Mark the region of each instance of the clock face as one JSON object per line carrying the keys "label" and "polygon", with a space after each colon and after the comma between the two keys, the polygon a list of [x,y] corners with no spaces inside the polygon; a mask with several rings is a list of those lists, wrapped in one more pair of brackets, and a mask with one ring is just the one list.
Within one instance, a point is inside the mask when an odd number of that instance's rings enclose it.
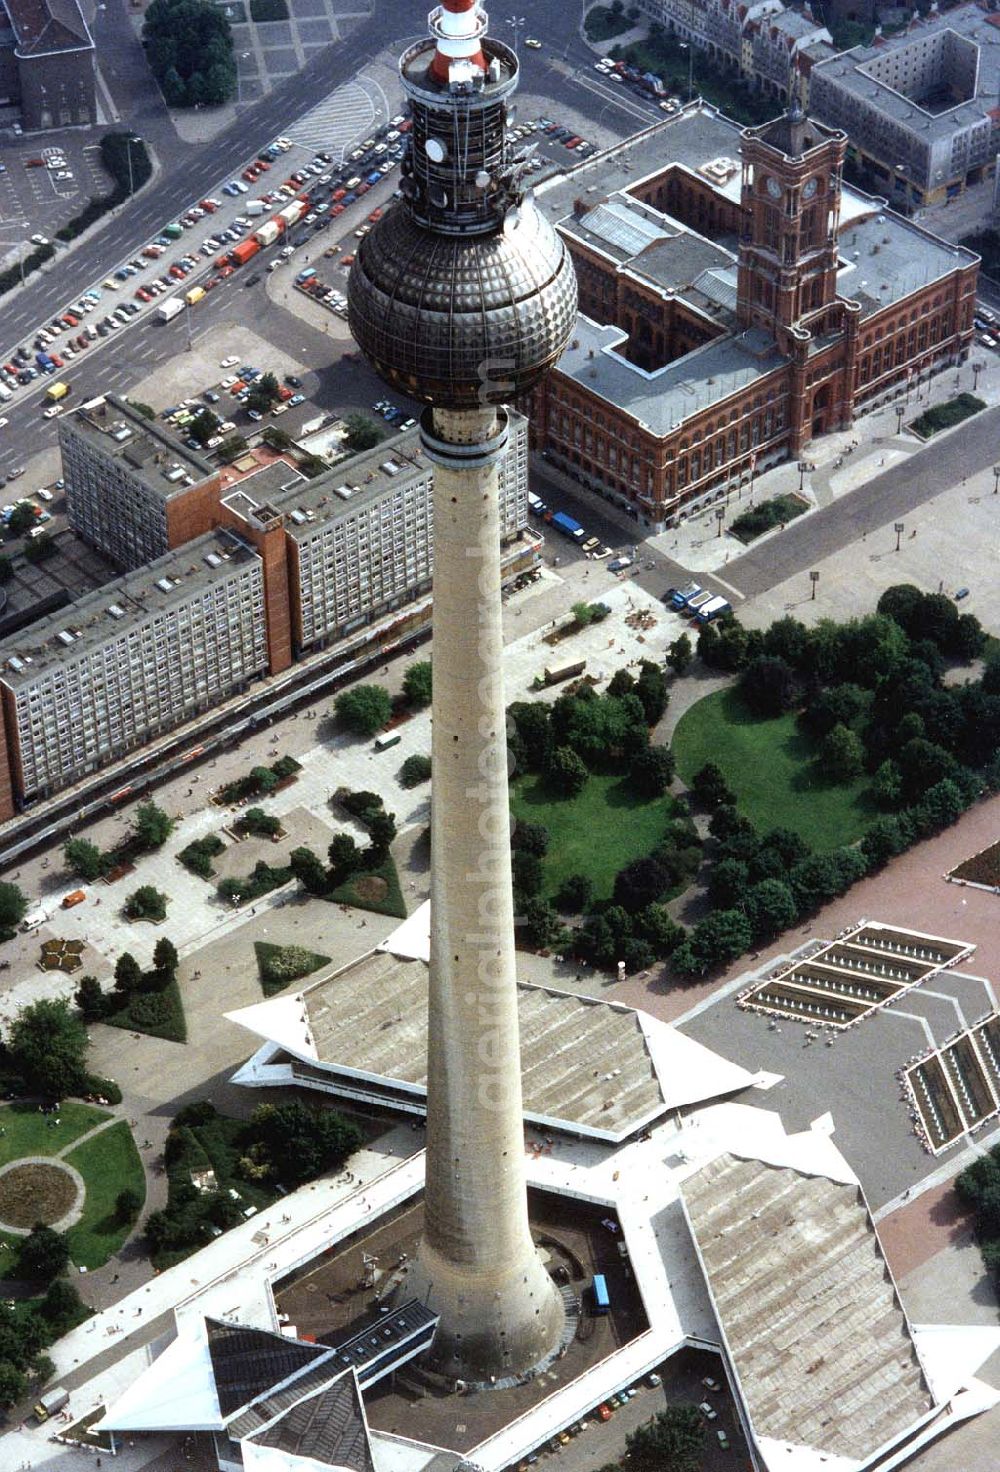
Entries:
{"label": "clock face", "polygon": [[805,200],[812,199],[817,192],[818,182],[815,178],[810,178],[804,185],[802,193]]}
{"label": "clock face", "polygon": [[766,185],[767,191],[772,199],[780,199],[782,192],[781,185],[777,179],[772,176],[767,178]]}

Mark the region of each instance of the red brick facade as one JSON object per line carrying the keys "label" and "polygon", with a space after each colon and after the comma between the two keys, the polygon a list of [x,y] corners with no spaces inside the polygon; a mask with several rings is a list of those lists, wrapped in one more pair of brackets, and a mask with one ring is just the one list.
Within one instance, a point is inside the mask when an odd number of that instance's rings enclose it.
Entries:
{"label": "red brick facade", "polygon": [[[624,191],[709,239],[738,237],[736,331],[756,328],[775,341],[786,361],[746,386],[690,411],[666,434],[656,434],[634,416],[558,367],[535,392],[530,408],[532,445],[583,483],[625,506],[642,524],[658,529],[686,515],[686,507],[721,495],[765,466],[801,454],[812,438],[852,424],[858,406],[905,383],[909,377],[963,360],[971,345],[978,264],[963,252],[953,269],[879,311],[837,293],[837,277],[851,232],[840,223],[841,173],[847,137],[803,119],[787,118],[741,134],[743,169],[740,203],[673,163]],[[598,324],[614,324],[629,335],[616,352],[648,373],[733,330],[694,311],[684,300],[643,281],[640,272],[585,244],[573,230],[562,230],[577,267],[581,313]],[[589,200],[573,213],[585,221]]]}

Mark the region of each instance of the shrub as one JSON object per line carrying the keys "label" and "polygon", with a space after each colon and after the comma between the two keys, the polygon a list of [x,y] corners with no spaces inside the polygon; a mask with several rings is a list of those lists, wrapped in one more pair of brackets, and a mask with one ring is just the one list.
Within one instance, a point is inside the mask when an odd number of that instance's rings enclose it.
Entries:
{"label": "shrub", "polygon": [[156,922],[165,919],[168,897],[151,885],[144,885],[135,890],[125,901],[124,910],[127,917],[131,920],[150,920]]}
{"label": "shrub", "polygon": [[419,785],[431,778],[432,772],[432,764],[430,756],[419,754],[409,756],[403,763],[399,775],[400,782],[403,787],[409,789]]}
{"label": "shrub", "polygon": [[191,872],[204,879],[209,879],[214,873],[213,858],[225,850],[225,843],[216,835],[212,834],[200,839],[194,840],[177,854],[178,861]]}

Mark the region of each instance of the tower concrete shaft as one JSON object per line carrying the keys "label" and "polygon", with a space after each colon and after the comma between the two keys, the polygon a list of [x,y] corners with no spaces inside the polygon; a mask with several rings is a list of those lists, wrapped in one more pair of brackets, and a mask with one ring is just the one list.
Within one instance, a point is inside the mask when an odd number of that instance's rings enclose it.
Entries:
{"label": "tower concrete shaft", "polygon": [[434,465],[434,622],[432,863],[425,1230],[410,1284],[442,1316],[431,1354],[437,1368],[454,1377],[481,1384],[534,1369],[557,1349],[564,1317],[563,1301],[534,1248],[528,1223],[513,920],[500,580],[500,538],[497,463],[506,446],[506,414],[489,409],[425,411],[423,444]]}

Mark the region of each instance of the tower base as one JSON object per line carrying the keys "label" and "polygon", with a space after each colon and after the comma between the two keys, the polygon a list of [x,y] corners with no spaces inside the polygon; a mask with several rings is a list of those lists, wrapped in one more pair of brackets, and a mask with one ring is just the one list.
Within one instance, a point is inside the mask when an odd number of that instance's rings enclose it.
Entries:
{"label": "tower base", "polygon": [[430,1248],[425,1239],[417,1261],[407,1266],[406,1297],[419,1299],[441,1316],[434,1340],[422,1363],[434,1372],[475,1389],[501,1388],[533,1376],[558,1356],[565,1344],[565,1331],[576,1327],[567,1321],[566,1303],[537,1253],[513,1270],[499,1264],[489,1276],[464,1274]]}

